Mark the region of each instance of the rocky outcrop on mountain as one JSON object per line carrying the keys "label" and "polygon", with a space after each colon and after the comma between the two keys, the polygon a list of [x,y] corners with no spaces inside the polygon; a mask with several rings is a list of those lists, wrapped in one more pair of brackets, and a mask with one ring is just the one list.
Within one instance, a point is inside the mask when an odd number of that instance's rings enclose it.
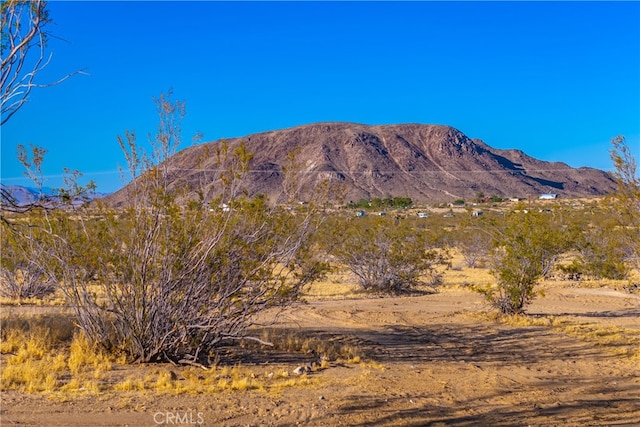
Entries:
{"label": "rocky outcrop on mountain", "polygon": [[[287,159],[290,153],[295,153],[295,181],[300,193],[297,197],[303,202],[321,182],[328,180],[338,185],[344,201],[378,197],[409,197],[420,203],[451,201],[458,198],[472,198],[479,193],[511,197],[527,197],[545,193],[555,193],[562,197],[600,196],[611,192],[616,186],[611,174],[592,168],[573,168],[564,163],[538,160],[518,150],[497,150],[478,139],[471,139],[458,130],[449,126],[413,124],[371,126],[351,123],[319,123],[224,140],[232,150],[243,143],[253,156],[240,185],[246,193],[252,195],[261,193],[273,200],[280,199],[287,168]],[[171,187],[193,193],[204,184],[208,194],[215,194],[219,184],[214,177],[221,166],[215,153],[222,141],[215,141],[191,147],[177,153],[168,160],[166,166],[171,173]],[[126,201],[126,187],[112,197],[114,201]]]}

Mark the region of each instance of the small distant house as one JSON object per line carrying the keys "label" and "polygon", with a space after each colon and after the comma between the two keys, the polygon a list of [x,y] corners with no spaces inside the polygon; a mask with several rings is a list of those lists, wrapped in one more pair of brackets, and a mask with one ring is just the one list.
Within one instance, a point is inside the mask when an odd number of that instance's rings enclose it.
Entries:
{"label": "small distant house", "polygon": [[[230,212],[231,210],[231,209],[228,204],[224,203],[218,205],[219,210],[220,209],[224,212]],[[215,210],[208,202],[209,209],[207,209],[211,212],[215,211]]]}
{"label": "small distant house", "polygon": [[545,194],[541,194],[539,197],[540,200],[552,200],[557,199],[558,195],[554,193],[543,193]]}

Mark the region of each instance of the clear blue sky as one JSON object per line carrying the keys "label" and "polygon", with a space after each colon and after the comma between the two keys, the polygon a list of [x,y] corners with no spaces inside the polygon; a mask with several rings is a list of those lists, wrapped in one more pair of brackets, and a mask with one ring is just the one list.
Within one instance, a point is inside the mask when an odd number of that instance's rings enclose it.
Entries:
{"label": "clear blue sky", "polygon": [[49,150],[45,161],[46,185],[61,186],[58,176],[64,167],[81,170],[87,179],[95,179],[99,191],[112,192],[123,185],[116,167],[125,163],[116,139],[127,129],[135,130],[141,143],[156,129],[156,114],[152,98],[172,87],[175,99],[186,101],[182,149],[192,145],[191,136],[202,131],[204,142],[321,121],[345,121],[372,124],[418,123],[450,125],[497,148],[516,148],[540,159],[610,170],[609,150],[611,137],[623,134],[636,156],[640,150],[640,2],[254,2],[50,2],[53,60],[38,81],[45,83],[77,69],[85,69],[90,76],[77,76],[55,87],[34,90],[29,103],[2,128],[1,177],[4,184],[25,184],[15,154],[17,144],[42,146]]}

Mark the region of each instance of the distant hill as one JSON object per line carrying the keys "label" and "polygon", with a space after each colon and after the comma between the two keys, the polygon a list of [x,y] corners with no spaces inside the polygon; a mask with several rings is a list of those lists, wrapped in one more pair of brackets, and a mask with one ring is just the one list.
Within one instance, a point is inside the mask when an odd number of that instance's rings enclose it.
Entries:
{"label": "distant hill", "polygon": [[[343,186],[346,201],[377,197],[409,197],[418,203],[450,201],[458,198],[471,199],[481,192],[488,196],[525,197],[551,192],[563,197],[603,196],[616,188],[612,174],[592,168],[573,168],[564,163],[538,160],[519,150],[496,150],[479,139],[471,139],[458,130],[449,126],[413,124],[371,126],[351,123],[319,123],[224,140],[232,147],[244,142],[253,156],[249,169],[241,184],[248,194],[263,193],[274,201],[281,193],[287,154],[297,149],[296,159],[302,173],[298,177],[302,200],[307,197],[317,184],[328,179]],[[195,197],[195,189],[203,182],[211,194],[216,193],[216,183],[211,181],[211,174],[206,171],[217,169],[214,147],[221,142],[216,141],[187,148],[171,157],[166,165],[171,172],[171,188],[193,189],[189,196]],[[126,204],[128,186],[107,198],[117,204]]]}
{"label": "distant hill", "polygon": [[[44,187],[40,190],[36,188],[16,185],[9,185],[1,184],[2,191],[11,196],[15,204],[19,206],[24,206],[39,201],[45,200],[49,202],[55,201],[58,196],[58,190],[50,187]],[[101,198],[106,196],[106,193],[94,193],[89,196],[90,200]]]}

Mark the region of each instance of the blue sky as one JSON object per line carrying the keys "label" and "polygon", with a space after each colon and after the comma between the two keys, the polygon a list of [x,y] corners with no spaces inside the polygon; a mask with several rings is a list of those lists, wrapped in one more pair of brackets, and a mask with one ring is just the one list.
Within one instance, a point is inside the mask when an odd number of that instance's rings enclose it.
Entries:
{"label": "blue sky", "polygon": [[155,129],[157,120],[153,98],[173,87],[174,99],[186,101],[182,148],[192,145],[191,137],[200,131],[208,141],[322,121],[343,121],[370,124],[420,123],[453,125],[471,138],[479,138],[495,148],[516,148],[540,159],[610,170],[609,150],[611,137],[624,134],[637,157],[640,150],[640,2],[152,2],[125,2],[51,1],[50,6],[53,60],[38,81],[51,82],[74,70],[83,69],[90,75],[78,75],[57,86],[33,90],[29,103],[2,127],[1,176],[4,184],[25,184],[15,153],[17,144],[42,146],[48,150],[44,169],[49,187],[61,185],[59,175],[64,167],[77,169],[98,184],[98,191],[112,192],[123,185],[117,168],[125,163],[116,138],[127,130],[135,130],[142,144]]}

